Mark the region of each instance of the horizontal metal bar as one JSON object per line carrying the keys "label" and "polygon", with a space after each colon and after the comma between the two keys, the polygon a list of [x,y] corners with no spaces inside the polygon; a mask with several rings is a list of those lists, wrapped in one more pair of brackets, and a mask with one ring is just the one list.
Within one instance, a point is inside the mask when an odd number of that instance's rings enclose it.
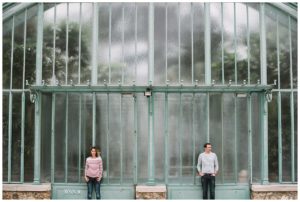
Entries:
{"label": "horizontal metal bar", "polygon": [[13,93],[17,93],[30,92],[30,90],[28,89],[10,89],[12,90],[7,89],[3,89],[2,92],[4,93],[8,93],[12,92]]}
{"label": "horizontal metal bar", "polygon": [[274,87],[270,85],[249,85],[245,86],[233,85],[229,86],[225,85],[216,85],[212,86],[208,85],[194,86],[140,86],[85,86],[81,85],[75,86],[66,85],[64,86],[31,86],[31,90],[35,91],[46,92],[76,92],[80,93],[87,92],[102,92],[121,93],[144,92],[149,89],[153,92],[167,92],[171,93],[184,92],[188,93],[189,92],[232,92],[239,93],[260,92],[270,90]]}

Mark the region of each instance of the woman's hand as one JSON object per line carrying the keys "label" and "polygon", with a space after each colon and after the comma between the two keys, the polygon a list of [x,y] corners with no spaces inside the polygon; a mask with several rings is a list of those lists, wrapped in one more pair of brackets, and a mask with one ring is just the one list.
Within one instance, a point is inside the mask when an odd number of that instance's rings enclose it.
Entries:
{"label": "woman's hand", "polygon": [[100,177],[97,177],[97,178],[98,183],[101,179]]}
{"label": "woman's hand", "polygon": [[89,179],[86,175],[85,178],[86,182],[90,181],[89,180]]}

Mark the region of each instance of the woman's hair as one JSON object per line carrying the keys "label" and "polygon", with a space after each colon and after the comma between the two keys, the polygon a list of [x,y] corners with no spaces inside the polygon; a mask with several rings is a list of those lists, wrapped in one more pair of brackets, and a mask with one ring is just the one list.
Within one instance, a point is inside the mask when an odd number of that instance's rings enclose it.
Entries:
{"label": "woman's hair", "polygon": [[88,155],[91,155],[91,152],[94,148],[96,151],[96,157],[98,157],[98,151],[99,151],[97,147],[93,146],[90,148],[90,154]]}

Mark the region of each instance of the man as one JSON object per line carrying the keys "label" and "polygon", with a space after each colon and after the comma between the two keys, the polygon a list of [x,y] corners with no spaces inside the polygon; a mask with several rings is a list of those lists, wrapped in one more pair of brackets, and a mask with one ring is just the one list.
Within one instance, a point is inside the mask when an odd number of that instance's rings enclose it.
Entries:
{"label": "man", "polygon": [[204,149],[205,151],[203,153],[199,154],[197,168],[198,172],[201,177],[201,181],[203,192],[203,199],[208,199],[208,186],[210,190],[210,199],[215,199],[215,177],[217,174],[219,168],[218,163],[217,157],[215,153],[211,152],[212,146],[209,142],[204,144]]}

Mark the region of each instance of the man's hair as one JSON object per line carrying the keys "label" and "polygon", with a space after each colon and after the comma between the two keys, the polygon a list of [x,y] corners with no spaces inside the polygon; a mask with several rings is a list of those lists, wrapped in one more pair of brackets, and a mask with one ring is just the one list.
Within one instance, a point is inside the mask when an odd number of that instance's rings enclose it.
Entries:
{"label": "man's hair", "polygon": [[207,145],[211,145],[211,143],[205,143],[204,146],[205,149],[207,146]]}

